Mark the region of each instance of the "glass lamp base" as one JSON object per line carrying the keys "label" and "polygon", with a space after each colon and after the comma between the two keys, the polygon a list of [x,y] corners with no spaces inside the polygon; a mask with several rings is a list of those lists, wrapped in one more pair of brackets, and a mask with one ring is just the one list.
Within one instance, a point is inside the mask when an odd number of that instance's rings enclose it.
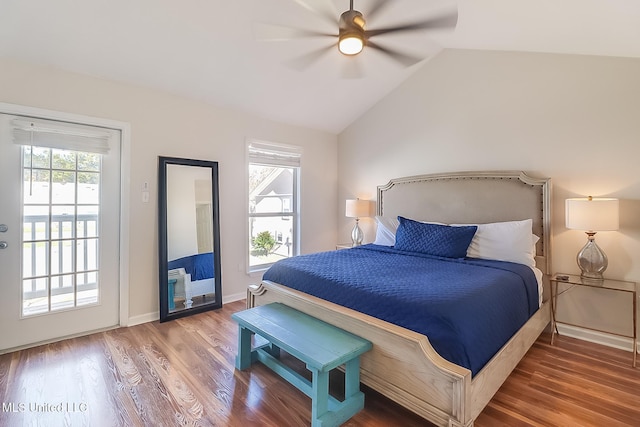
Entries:
{"label": "glass lamp base", "polygon": [[608,266],[608,259],[606,255],[596,243],[594,237],[595,233],[587,232],[588,240],[584,247],[581,249],[576,258],[578,265],[582,271],[581,276],[590,279],[603,280],[603,273]]}
{"label": "glass lamp base", "polygon": [[356,219],[356,223],[352,231],[351,236],[352,242],[352,246],[357,246],[361,245],[363,241],[364,235],[363,231],[360,228],[358,224],[358,219]]}

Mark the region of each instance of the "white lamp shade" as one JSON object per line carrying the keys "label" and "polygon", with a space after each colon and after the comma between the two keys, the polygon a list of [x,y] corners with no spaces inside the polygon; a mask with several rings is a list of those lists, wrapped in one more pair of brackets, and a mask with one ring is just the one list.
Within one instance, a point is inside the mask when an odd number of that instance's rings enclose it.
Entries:
{"label": "white lamp shade", "polygon": [[366,200],[354,199],[346,200],[345,217],[356,218],[369,217],[371,213],[371,202]]}
{"label": "white lamp shade", "polygon": [[614,198],[576,198],[566,199],[565,207],[566,221],[566,227],[570,229],[574,229],[586,231],[610,231],[619,229],[619,200]]}

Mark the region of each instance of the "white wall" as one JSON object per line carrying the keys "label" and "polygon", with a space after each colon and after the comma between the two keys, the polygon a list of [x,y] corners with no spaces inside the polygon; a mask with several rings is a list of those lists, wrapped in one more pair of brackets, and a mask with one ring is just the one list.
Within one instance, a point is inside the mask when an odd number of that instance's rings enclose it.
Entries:
{"label": "white wall", "polygon": [[[198,254],[197,237],[196,204],[196,188],[195,184],[197,179],[211,180],[211,169],[209,168],[170,164],[167,168],[166,174],[167,190],[167,257],[169,261],[182,257]],[[211,202],[211,187],[208,196],[208,201]]]}
{"label": "white wall", "polygon": [[[606,275],[612,278],[640,281],[640,107],[640,60],[633,59],[525,53],[446,50],[427,63],[408,80],[339,135],[338,163],[339,187],[338,219],[340,240],[347,240],[353,223],[344,217],[344,199],[355,197],[375,199],[376,187],[392,178],[427,173],[474,170],[523,170],[534,176],[551,177],[553,181],[553,270],[572,273],[579,272],[574,258],[586,240],[584,233],[566,229],[564,225],[564,200],[569,197],[592,195],[621,198],[620,231],[597,233],[596,240],[610,258]],[[572,321],[586,320],[597,326],[630,329],[630,299],[573,291],[574,297],[562,300]],[[369,220],[362,224],[369,242],[374,237],[373,222]]]}
{"label": "white wall", "polygon": [[[220,108],[166,93],[38,66],[2,59],[0,63],[0,102],[10,103],[127,122],[131,124],[130,225],[130,316],[136,321],[158,316],[157,218],[157,159],[159,155],[219,161],[220,189],[221,251],[223,298],[243,296],[248,283],[256,283],[260,278],[245,275],[246,228],[245,212],[247,208],[246,193],[245,140],[249,138],[303,146],[301,187],[301,249],[304,253],[332,249],[336,243],[337,177],[337,139],[334,134],[289,126],[228,109]],[[148,203],[142,203],[142,189],[145,182],[150,184],[151,197]]]}

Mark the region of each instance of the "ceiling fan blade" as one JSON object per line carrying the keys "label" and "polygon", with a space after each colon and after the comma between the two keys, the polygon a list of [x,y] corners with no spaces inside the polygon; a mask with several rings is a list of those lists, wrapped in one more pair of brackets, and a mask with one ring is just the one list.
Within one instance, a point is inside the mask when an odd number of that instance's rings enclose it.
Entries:
{"label": "ceiling fan blade", "polygon": [[371,5],[366,12],[366,16],[367,20],[373,19],[382,10],[389,4],[389,0],[372,0],[368,3]]}
{"label": "ceiling fan blade", "polygon": [[338,15],[332,2],[328,0],[292,0],[297,3],[297,4],[321,17],[326,21],[334,26],[338,21]]}
{"label": "ceiling fan blade", "polygon": [[324,37],[337,37],[337,35],[304,29],[264,23],[257,23],[253,25],[254,39],[260,41],[284,41],[301,38]]}
{"label": "ceiling fan blade", "polygon": [[299,71],[303,71],[317,61],[323,56],[331,50],[335,48],[335,44],[331,44],[331,45],[317,49],[296,58],[286,61],[286,65]]}
{"label": "ceiling fan blade", "polygon": [[374,30],[369,30],[365,31],[366,38],[368,38],[384,34],[420,30],[455,28],[457,23],[458,15],[457,11],[456,11],[449,14],[413,23],[392,27]]}
{"label": "ceiling fan blade", "polygon": [[400,52],[386,48],[370,41],[369,40],[365,46],[372,48],[381,52],[387,55],[393,59],[406,67],[413,65],[423,60],[424,58],[411,55]]}

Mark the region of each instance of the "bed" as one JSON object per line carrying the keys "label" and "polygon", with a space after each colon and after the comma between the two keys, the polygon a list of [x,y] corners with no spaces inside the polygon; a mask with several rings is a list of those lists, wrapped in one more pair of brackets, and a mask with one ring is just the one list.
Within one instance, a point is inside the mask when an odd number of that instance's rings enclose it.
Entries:
{"label": "bed", "polygon": [[[444,426],[470,426],[550,321],[547,280],[542,279],[544,287],[539,302],[539,307],[493,356],[476,371],[445,359],[434,348],[428,336],[421,333],[269,280],[248,288],[247,306],[251,307],[272,302],[281,302],[367,339],[374,344],[372,350],[362,356],[361,373],[362,382],[437,425]],[[411,219],[449,224],[482,224],[531,219],[532,232],[539,238],[532,247],[535,266],[546,275],[549,271],[550,251],[550,180],[533,178],[517,171],[491,171],[425,175],[391,180],[388,184],[378,187],[377,215],[383,218],[393,218],[399,215]]]}
{"label": "bed", "polygon": [[215,281],[213,252],[208,252],[182,257],[168,262],[168,272],[169,280],[175,279],[174,286],[174,298],[184,298],[184,302],[185,308],[191,308],[193,304],[193,297],[214,293],[215,291]]}

